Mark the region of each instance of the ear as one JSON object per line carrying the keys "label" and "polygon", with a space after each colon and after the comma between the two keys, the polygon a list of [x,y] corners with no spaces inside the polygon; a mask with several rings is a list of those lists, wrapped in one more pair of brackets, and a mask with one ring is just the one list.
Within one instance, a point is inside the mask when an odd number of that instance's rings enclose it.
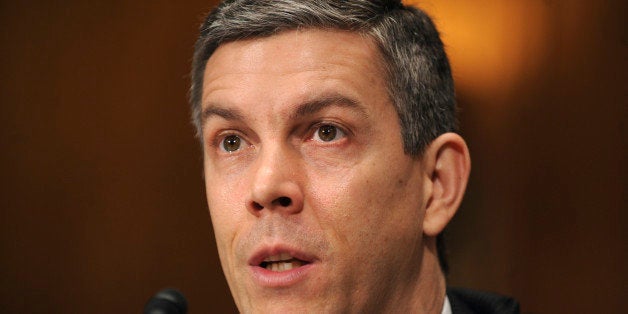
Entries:
{"label": "ear", "polygon": [[456,212],[462,200],[466,187],[470,170],[470,157],[467,145],[463,139],[458,135],[454,133],[446,133],[433,140],[424,153],[423,159],[428,183],[432,188],[427,189],[428,193],[423,224],[423,232],[428,236],[435,237],[442,231],[452,218]]}

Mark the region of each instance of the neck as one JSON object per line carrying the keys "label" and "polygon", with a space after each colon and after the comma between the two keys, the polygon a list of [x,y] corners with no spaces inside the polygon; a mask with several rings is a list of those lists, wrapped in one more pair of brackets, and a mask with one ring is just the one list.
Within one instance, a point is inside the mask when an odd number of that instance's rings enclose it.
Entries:
{"label": "neck", "polygon": [[435,239],[425,239],[423,250],[423,257],[421,260],[420,271],[417,277],[410,281],[387,302],[381,312],[394,313],[441,313],[444,302],[446,291],[446,285],[445,278],[440,268],[436,250]]}

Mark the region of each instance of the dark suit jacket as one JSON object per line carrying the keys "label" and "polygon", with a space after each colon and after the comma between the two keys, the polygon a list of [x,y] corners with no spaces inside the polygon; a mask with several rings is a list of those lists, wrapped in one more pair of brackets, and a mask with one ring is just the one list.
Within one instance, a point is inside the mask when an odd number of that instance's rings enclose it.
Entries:
{"label": "dark suit jacket", "polygon": [[447,294],[452,310],[452,314],[486,314],[497,313],[511,314],[509,313],[518,314],[519,312],[519,305],[517,301],[509,297],[504,296],[492,293],[460,288],[447,288]]}

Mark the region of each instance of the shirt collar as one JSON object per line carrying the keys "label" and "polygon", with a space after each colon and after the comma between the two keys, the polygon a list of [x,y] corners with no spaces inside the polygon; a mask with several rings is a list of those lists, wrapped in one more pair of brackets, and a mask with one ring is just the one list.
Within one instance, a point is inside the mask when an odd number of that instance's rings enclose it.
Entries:
{"label": "shirt collar", "polygon": [[452,314],[451,304],[450,303],[447,296],[445,296],[443,308],[441,314]]}

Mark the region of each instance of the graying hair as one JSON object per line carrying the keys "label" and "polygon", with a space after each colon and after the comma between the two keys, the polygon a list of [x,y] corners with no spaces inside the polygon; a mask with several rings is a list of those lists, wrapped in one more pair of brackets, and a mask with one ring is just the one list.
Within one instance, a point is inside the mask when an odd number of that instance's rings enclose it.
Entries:
{"label": "graying hair", "polygon": [[437,30],[429,16],[417,8],[403,5],[400,1],[388,1],[366,0],[359,1],[323,0],[226,0],[211,12],[201,27],[199,37],[196,43],[192,67],[190,98],[192,109],[192,120],[197,130],[197,135],[202,139],[201,104],[203,77],[207,61],[220,44],[243,39],[265,37],[288,30],[312,28],[354,31],[371,38],[379,48],[388,84],[387,89],[400,121],[405,153],[419,157],[432,140],[444,133],[457,131],[456,106],[450,66]]}
{"label": "graying hair", "polygon": [[[256,0],[225,0],[211,12],[201,26],[199,37],[195,45],[191,76],[190,100],[192,108],[192,120],[197,130],[197,136],[202,140],[202,112],[201,103],[204,73],[207,61],[220,44],[244,39],[265,37],[289,30],[313,28],[352,31],[371,38],[379,48],[389,96],[398,114],[405,154],[420,157],[430,142],[443,133],[457,131],[456,107],[453,81],[449,63],[437,30],[429,16],[418,8],[403,5],[400,0]],[[444,273],[448,273],[443,232],[437,238],[437,247],[440,267]]]}

